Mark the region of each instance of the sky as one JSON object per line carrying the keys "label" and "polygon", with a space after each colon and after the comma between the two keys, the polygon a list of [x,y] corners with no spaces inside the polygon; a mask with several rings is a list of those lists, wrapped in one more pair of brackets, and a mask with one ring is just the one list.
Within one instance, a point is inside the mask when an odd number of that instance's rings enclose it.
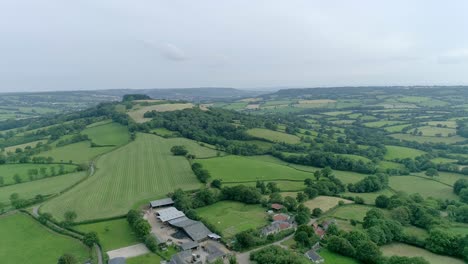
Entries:
{"label": "sky", "polygon": [[468,85],[468,1],[398,0],[387,1],[361,0],[346,1],[342,0],[267,1],[247,0],[226,1],[212,0],[187,1],[133,0],[82,0],[74,1],[52,0],[0,0],[0,92],[23,91],[141,88],[232,87],[246,89],[301,87],[396,85]]}

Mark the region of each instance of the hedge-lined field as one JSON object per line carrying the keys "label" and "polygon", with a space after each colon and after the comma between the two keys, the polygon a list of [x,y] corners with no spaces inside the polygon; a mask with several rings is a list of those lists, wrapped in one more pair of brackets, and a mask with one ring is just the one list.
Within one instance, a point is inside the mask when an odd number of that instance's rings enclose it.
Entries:
{"label": "hedge-lined field", "polygon": [[61,176],[51,177],[39,180],[18,184],[8,186],[0,187],[0,202],[4,203],[9,204],[9,199],[10,195],[14,193],[18,193],[22,199],[29,199],[34,197],[39,194],[43,195],[56,194],[86,177],[86,172],[78,172],[76,173],[66,174]]}
{"label": "hedge-lined field", "polygon": [[277,142],[283,142],[291,144],[295,144],[300,142],[300,138],[294,135],[289,134],[272,130],[260,128],[255,128],[247,130],[247,133],[252,136],[258,138],[262,138],[270,141]]}
{"label": "hedge-lined field", "polygon": [[44,227],[39,223],[28,216],[24,214],[17,213],[9,216],[0,217],[0,231],[2,242],[0,248],[0,257],[2,263],[29,263],[44,264],[57,263],[58,258],[65,253],[73,254],[82,264],[89,258],[89,252],[88,248],[78,241],[69,237],[52,232]]}
{"label": "hedge-lined field", "polygon": [[[53,176],[51,171],[55,170],[55,175],[59,174],[60,170],[60,165],[56,164],[4,164],[0,166],[0,175],[4,180],[4,184],[7,185],[16,183],[14,179],[14,175],[18,175],[22,182],[26,182],[30,181],[29,174],[29,170],[37,170],[38,174],[34,175],[34,179],[44,178],[46,177]],[[78,167],[74,165],[64,164],[63,167],[65,173],[74,172]],[[45,169],[45,174],[41,174],[41,169]]]}
{"label": "hedge-lined field", "polygon": [[49,212],[60,219],[67,210],[75,210],[78,216],[77,221],[102,218],[125,214],[136,202],[146,199],[152,199],[163,196],[177,188],[194,189],[200,186],[190,167],[188,162],[184,157],[172,155],[170,151],[173,142],[155,135],[143,134],[138,134],[135,141],[100,157],[97,162],[97,170],[95,174],[84,182],[63,195],[50,201],[40,209],[44,212]]}
{"label": "hedge-lined field", "polygon": [[90,141],[84,141],[80,142],[67,145],[61,147],[57,147],[45,152],[43,152],[35,156],[46,157],[52,157],[55,162],[69,162],[70,160],[74,163],[80,164],[81,163],[87,163],[97,156],[104,153],[108,152],[116,147],[96,147],[92,148]]}
{"label": "hedge-lined field", "polygon": [[389,186],[393,189],[397,191],[402,191],[410,194],[413,193],[417,193],[421,194],[424,198],[430,197],[453,200],[458,200],[458,198],[452,191],[452,187],[443,184],[433,180],[419,177],[411,176],[393,176],[389,178]]}
{"label": "hedge-lined field", "polygon": [[425,154],[425,152],[423,151],[411,148],[396,146],[386,146],[387,152],[384,157],[387,160],[401,159],[410,158],[414,158]]}
{"label": "hedge-lined field", "polygon": [[107,123],[109,124],[100,125],[87,128],[80,133],[83,134],[88,135],[89,139],[94,143],[100,145],[110,145],[117,146],[122,145],[128,142],[130,137],[127,127],[124,126],[117,123]]}
{"label": "hedge-lined field", "polygon": [[454,258],[446,256],[438,255],[424,249],[409,245],[400,243],[393,243],[395,244],[385,245],[380,248],[384,256],[390,256],[395,255],[399,256],[418,257],[422,257],[428,261],[432,264],[444,264],[448,263],[453,264],[461,264],[466,263],[459,259]]}

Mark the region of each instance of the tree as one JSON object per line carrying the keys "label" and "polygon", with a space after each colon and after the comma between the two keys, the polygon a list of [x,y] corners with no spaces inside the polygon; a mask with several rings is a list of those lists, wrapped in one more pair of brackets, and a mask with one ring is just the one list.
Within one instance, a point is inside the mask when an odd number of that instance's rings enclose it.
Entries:
{"label": "tree", "polygon": [[16,184],[17,183],[21,183],[22,181],[21,177],[17,174],[15,174],[13,178]]}
{"label": "tree", "polygon": [[47,168],[43,167],[40,168],[40,173],[42,177],[45,177],[47,174]]}
{"label": "tree", "polygon": [[320,170],[319,172],[318,170],[314,172],[314,176],[317,181],[320,179],[321,175]]}
{"label": "tree", "polygon": [[322,209],[318,208],[314,208],[312,212],[312,214],[314,217],[318,217],[319,216],[323,213]]}
{"label": "tree", "polygon": [[333,235],[327,239],[327,248],[331,251],[346,256],[354,256],[355,252],[353,245],[346,239],[345,238],[334,235]]}
{"label": "tree", "polygon": [[292,197],[290,196],[286,196],[284,199],[284,205],[288,210],[289,211],[295,211],[298,204],[296,200]]}
{"label": "tree", "polygon": [[312,199],[318,196],[318,192],[319,193],[317,189],[311,187],[307,187],[304,191],[304,193],[309,197],[307,198]]}
{"label": "tree", "polygon": [[3,213],[5,209],[6,206],[7,205],[1,202],[0,203],[0,213]]}
{"label": "tree", "polygon": [[354,202],[357,204],[364,204],[365,203],[364,199],[359,196],[357,196],[354,198]]}
{"label": "tree", "polygon": [[411,220],[411,212],[407,207],[401,206],[391,210],[391,218],[397,221],[403,225],[409,225]]}
{"label": "tree", "polygon": [[299,232],[296,232],[295,236],[294,234],[294,239],[299,246],[306,247],[310,247],[310,244],[309,237],[307,233],[303,231]]}
{"label": "tree", "polygon": [[138,238],[143,238],[150,233],[151,229],[151,227],[149,223],[145,220],[143,218],[139,218],[134,224],[133,227],[136,234]]}
{"label": "tree", "polygon": [[87,246],[91,248],[95,244],[99,244],[99,241],[98,236],[96,232],[88,232],[90,233],[86,233],[83,238],[83,243]]}
{"label": "tree", "polygon": [[39,215],[38,219],[42,224],[46,224],[48,221],[52,219],[52,215],[49,213],[43,213]]}
{"label": "tree", "polygon": [[4,184],[4,177],[2,176],[0,176],[0,186],[3,186]]}
{"label": "tree", "polygon": [[[462,189],[467,188],[468,188],[468,180],[464,179],[458,179],[454,184],[453,188],[453,192],[458,195]],[[464,167],[467,168],[468,168],[468,167]]]}
{"label": "tree", "polygon": [[58,259],[58,264],[78,264],[78,262],[74,256],[70,254],[67,253],[63,255]]}
{"label": "tree", "polygon": [[219,189],[221,189],[222,183],[223,182],[219,179],[214,179],[211,183],[211,187]]}
{"label": "tree", "polygon": [[75,211],[69,211],[71,210],[64,212],[64,216],[65,222],[66,222],[70,224],[74,222],[77,217],[77,215]]}
{"label": "tree", "polygon": [[150,234],[149,234],[147,235],[146,236],[144,242],[146,246],[151,252],[156,253],[156,252],[158,248],[158,242],[154,235]]}
{"label": "tree", "polygon": [[380,196],[376,197],[375,201],[375,205],[380,208],[387,208],[389,204],[390,200],[387,196],[383,195],[378,195]]}
{"label": "tree", "polygon": [[430,168],[426,170],[425,175],[430,177],[439,176],[439,174],[437,170],[433,168]]}
{"label": "tree", "polygon": [[133,226],[133,225],[136,221],[137,220],[141,217],[139,212],[137,210],[133,209],[132,209],[128,211],[127,216],[127,222],[131,225],[129,226]]}
{"label": "tree", "polygon": [[460,200],[465,203],[468,203],[468,188],[465,188],[461,190],[459,194]]}
{"label": "tree", "polygon": [[169,150],[174,154],[172,155],[179,156],[185,156],[188,152],[186,148],[184,147],[186,146],[174,146]]}
{"label": "tree", "polygon": [[296,196],[296,200],[300,203],[301,203],[307,200],[308,197],[302,192],[298,192]]}

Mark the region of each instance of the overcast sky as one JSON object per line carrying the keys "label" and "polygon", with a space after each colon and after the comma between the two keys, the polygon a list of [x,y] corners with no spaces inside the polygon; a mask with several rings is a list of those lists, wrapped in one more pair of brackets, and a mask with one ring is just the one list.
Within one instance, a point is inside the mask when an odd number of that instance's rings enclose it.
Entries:
{"label": "overcast sky", "polygon": [[110,0],[78,0],[74,1],[54,0],[0,0],[0,92],[17,91],[137,88],[223,87],[251,88],[266,87],[314,87],[319,86],[468,84],[468,1],[391,0],[387,1],[364,0],[288,1],[264,1],[246,0],[226,1],[214,0],[210,1]]}

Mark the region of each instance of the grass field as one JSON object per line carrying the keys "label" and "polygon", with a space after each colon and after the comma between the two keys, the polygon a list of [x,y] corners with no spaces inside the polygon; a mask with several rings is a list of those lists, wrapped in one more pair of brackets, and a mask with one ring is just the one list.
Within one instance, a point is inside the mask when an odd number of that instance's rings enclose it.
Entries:
{"label": "grass field", "polygon": [[388,160],[401,159],[410,158],[414,158],[425,154],[425,152],[423,151],[411,148],[396,146],[386,146],[387,152],[384,157],[384,159]]}
{"label": "grass field", "polygon": [[336,209],[336,210],[332,211],[332,216],[335,217],[343,219],[351,220],[352,219],[359,221],[363,221],[364,218],[366,214],[366,212],[373,208],[365,205],[357,205],[353,204],[351,205],[341,206]]}
{"label": "grass field", "polygon": [[352,201],[336,197],[326,196],[319,196],[315,198],[307,201],[303,204],[307,207],[312,210],[315,208],[319,208],[324,212],[328,211],[329,210],[338,205],[339,201],[343,201],[345,204],[349,204],[354,202]]}
{"label": "grass field", "polygon": [[28,146],[35,147],[39,143],[45,143],[48,141],[44,139],[45,140],[39,140],[26,143],[18,145],[7,147],[5,148],[5,152],[15,152],[16,149],[19,148],[23,150]]}
{"label": "grass field", "polygon": [[117,123],[110,123],[102,125],[96,126],[83,130],[81,133],[86,135],[96,144],[105,146],[109,145],[114,146],[119,146],[124,144],[128,142],[130,138],[130,135],[128,131],[127,127],[121,125]]}
{"label": "grass field", "polygon": [[404,165],[399,163],[387,161],[380,161],[378,164],[378,169],[380,169],[384,171],[387,169],[404,169],[405,167]]}
{"label": "grass field", "polygon": [[151,253],[140,256],[126,259],[126,264],[156,264],[161,263],[162,259],[163,260],[160,256],[153,253]]}
{"label": "grass field", "polygon": [[[169,145],[173,146],[178,145],[184,145],[190,154],[194,154],[197,158],[201,158],[216,157],[218,151],[213,149],[211,149],[215,147],[211,146],[212,148],[208,148],[209,145],[205,143],[198,143],[195,141],[189,139],[183,138],[171,138],[163,140]],[[199,145],[201,144],[205,145],[203,146]]]}
{"label": "grass field", "polygon": [[[450,133],[450,135],[455,135],[456,133],[456,129],[452,128],[446,128],[431,126],[425,126],[421,127],[418,127],[418,131],[422,132],[422,136],[425,136],[434,137],[438,134],[443,137],[448,137]],[[414,131],[412,130],[408,131],[410,132]]]}
{"label": "grass field", "polygon": [[[41,168],[46,168],[46,174],[44,175],[39,174],[35,176],[34,175],[35,179],[46,178],[44,177],[52,176],[51,168],[54,168],[57,174],[59,171],[60,165],[56,164],[4,164],[0,166],[0,176],[3,177],[4,181],[6,185],[15,183],[14,178],[16,174],[21,178],[22,182],[26,182],[30,181],[28,171],[32,169],[37,169],[39,172]],[[64,164],[64,173],[70,173],[76,171],[77,167],[74,165]]]}
{"label": "grass field", "polygon": [[424,197],[430,197],[453,200],[458,200],[458,198],[452,191],[452,187],[442,184],[433,180],[412,176],[393,176],[389,178],[389,186],[393,189],[397,191],[401,191],[405,192],[409,194],[414,193],[418,193]]}
{"label": "grass field", "polygon": [[376,121],[372,122],[364,123],[364,126],[374,128],[378,128],[386,126],[393,126],[403,123],[400,121]]}
{"label": "grass field", "polygon": [[438,126],[436,125],[447,126],[449,128],[457,128],[457,124],[455,120],[454,122],[453,120],[451,121],[433,121],[427,122],[427,125],[432,126]]}
{"label": "grass field", "polygon": [[391,136],[397,139],[408,141],[414,141],[420,143],[430,142],[435,143],[440,143],[453,144],[459,142],[465,141],[466,139],[462,137],[458,136],[446,137],[439,137],[419,136],[413,136],[415,135],[396,133],[398,134],[392,134]]}
{"label": "grass field", "polygon": [[[434,177],[433,179],[447,184],[452,185],[459,179],[467,179],[468,181],[468,176],[461,174],[457,173],[443,172],[439,172],[439,176]],[[419,172],[421,173],[412,173],[415,175],[431,178],[430,177],[426,176],[424,172]]]}
{"label": "grass field", "polygon": [[299,180],[301,181],[307,178],[313,178],[313,174],[307,172],[299,171],[289,167],[275,163],[244,157],[231,155],[231,156],[217,158],[198,160],[211,174],[213,179],[220,179],[226,182],[240,182],[261,180],[268,181],[285,179],[292,180]]}
{"label": "grass field", "polygon": [[431,160],[432,162],[437,164],[454,163],[458,161],[456,159],[452,159],[440,157],[432,159]]}
{"label": "grass field", "polygon": [[283,142],[291,144],[295,144],[300,142],[300,138],[294,135],[284,133],[267,129],[259,128],[255,128],[247,130],[247,133],[252,136],[258,138],[262,138],[270,141],[277,142]]}
{"label": "grass field", "polygon": [[222,236],[229,238],[242,231],[252,228],[258,228],[268,224],[266,210],[258,205],[247,205],[242,203],[229,201],[221,201],[209,206],[203,207],[196,210],[200,217],[217,227],[222,232]]}
{"label": "grass field", "polygon": [[143,123],[147,121],[151,120],[151,118],[145,118],[143,117],[146,112],[151,111],[163,112],[181,110],[189,108],[192,108],[194,105],[191,103],[177,103],[173,104],[163,104],[144,106],[137,105],[128,112],[128,114],[135,122],[139,123]]}
{"label": "grass field", "polygon": [[412,226],[404,226],[403,228],[403,232],[405,235],[409,235],[417,237],[421,239],[425,239],[429,237],[429,232],[424,229],[418,227]]}
{"label": "grass field", "polygon": [[429,263],[434,264],[448,264],[446,263],[455,264],[461,264],[465,263],[464,261],[454,258],[435,254],[424,249],[409,245],[400,243],[393,243],[395,244],[385,245],[380,248],[384,256],[390,256],[394,255],[401,256],[415,257],[417,256],[425,258]]}
{"label": "grass field", "polygon": [[175,135],[176,133],[165,128],[156,128],[149,131],[152,133],[154,133],[160,136],[165,137],[171,137]]}
{"label": "grass field", "polygon": [[364,199],[366,205],[367,204],[373,205],[375,204],[375,200],[377,196],[382,195],[392,196],[394,194],[391,190],[385,189],[377,192],[365,193],[356,193],[346,192],[342,194],[345,196],[349,196],[354,197],[358,196]]}
{"label": "grass field", "polygon": [[80,225],[73,227],[82,232],[95,232],[97,233],[104,251],[107,251],[136,244],[140,242],[134,233],[132,229],[125,218],[123,219],[111,220],[107,221],[89,224]]}
{"label": "grass field", "polygon": [[201,185],[191,171],[188,161],[182,156],[173,156],[170,150],[172,146],[171,141],[154,135],[144,134],[138,134],[135,141],[100,157],[97,162],[97,170],[95,174],[84,182],[61,196],[48,202],[41,209],[45,212],[49,212],[60,219],[66,210],[75,210],[78,216],[77,221],[102,218],[125,214],[136,202],[146,199],[152,199],[163,196],[177,188],[188,189],[196,189]]}
{"label": "grass field", "polygon": [[403,125],[398,125],[385,127],[384,130],[388,132],[393,133],[401,132],[405,127],[410,126],[406,124]]}
{"label": "grass field", "polygon": [[67,145],[51,149],[51,150],[41,153],[35,156],[46,157],[52,157],[56,163],[61,161],[66,162],[71,161],[74,163],[87,163],[95,157],[99,155],[107,152],[115,148],[113,147],[97,147],[91,148],[89,141],[84,141],[80,142]]}
{"label": "grass field", "polygon": [[323,248],[319,251],[319,255],[325,260],[325,263],[338,264],[358,264],[361,263],[352,258],[340,255],[336,253],[330,251],[325,248]]}
{"label": "grass field", "polygon": [[0,202],[4,203],[9,204],[9,198],[11,194],[16,193],[20,194],[20,198],[27,199],[34,198],[37,194],[45,195],[56,194],[77,182],[87,176],[85,172],[78,172],[55,177],[52,177],[34,181],[2,187],[0,187]]}
{"label": "grass field", "polygon": [[58,258],[65,253],[73,254],[82,264],[89,256],[89,250],[77,240],[52,232],[44,227],[36,221],[24,214],[17,213],[12,215],[0,217],[0,233],[2,237],[2,242],[0,248],[0,257],[3,263],[27,263],[44,264],[57,263]]}
{"label": "grass field", "polygon": [[372,162],[371,160],[366,157],[361,156],[352,154],[336,154],[343,157],[348,158],[354,161],[358,161],[360,160],[366,163],[368,162]]}

